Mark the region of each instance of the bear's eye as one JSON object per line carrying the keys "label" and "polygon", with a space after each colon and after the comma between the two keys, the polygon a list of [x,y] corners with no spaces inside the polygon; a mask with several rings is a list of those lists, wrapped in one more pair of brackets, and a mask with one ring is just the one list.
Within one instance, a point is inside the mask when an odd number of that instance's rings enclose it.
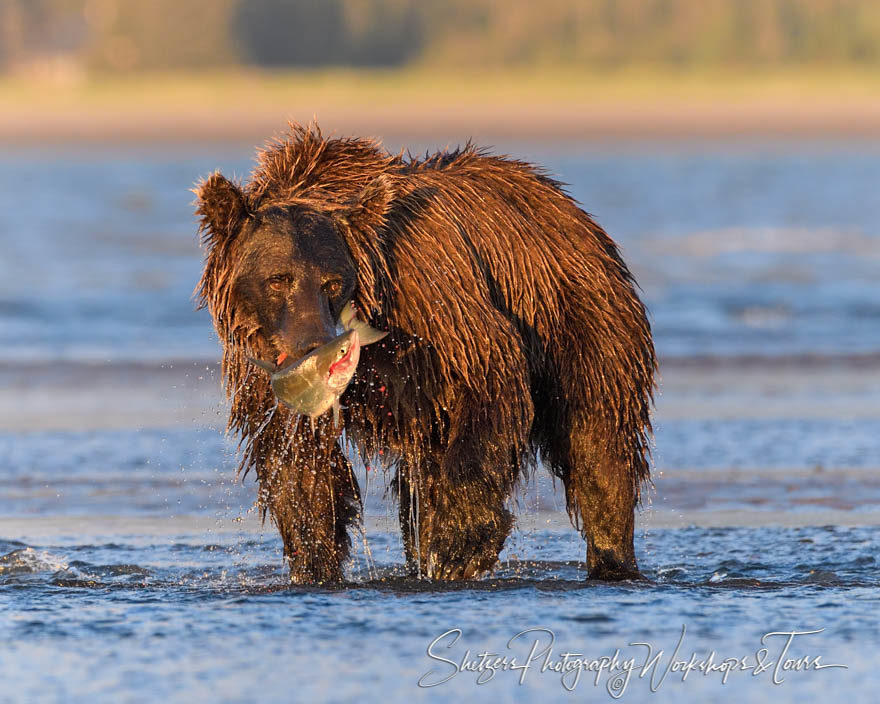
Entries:
{"label": "bear's eye", "polygon": [[323,289],[328,298],[333,299],[337,298],[342,293],[343,287],[342,281],[336,279],[330,280],[324,283]]}
{"label": "bear's eye", "polygon": [[282,291],[289,287],[291,282],[291,277],[283,274],[270,276],[267,280],[267,286],[274,291]]}

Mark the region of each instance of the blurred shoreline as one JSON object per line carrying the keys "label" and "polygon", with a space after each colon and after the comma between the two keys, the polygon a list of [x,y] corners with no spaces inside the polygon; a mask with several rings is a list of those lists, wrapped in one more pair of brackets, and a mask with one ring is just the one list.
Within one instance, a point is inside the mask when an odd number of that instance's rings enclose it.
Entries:
{"label": "blurred shoreline", "polygon": [[428,70],[377,71],[241,72],[228,75],[168,74],[62,81],[21,77],[0,79],[0,143],[258,142],[283,132],[288,119],[304,123],[316,118],[327,132],[455,142],[469,138],[594,139],[609,137],[679,137],[764,136],[776,138],[814,136],[880,136],[880,93],[873,75],[849,72],[741,73],[628,73],[588,74],[549,70],[542,72],[473,73],[462,76]]}

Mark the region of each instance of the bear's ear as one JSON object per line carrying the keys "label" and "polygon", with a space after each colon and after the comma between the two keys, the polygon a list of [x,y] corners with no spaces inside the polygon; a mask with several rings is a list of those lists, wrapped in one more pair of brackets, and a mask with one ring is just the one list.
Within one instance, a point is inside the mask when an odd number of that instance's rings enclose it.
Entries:
{"label": "bear's ear", "polygon": [[232,236],[236,230],[239,222],[244,216],[246,212],[244,197],[241,188],[218,172],[215,172],[194,189],[197,199],[196,215],[200,217],[202,229],[206,236],[206,243],[215,244]]}
{"label": "bear's ear", "polygon": [[366,186],[356,198],[334,214],[335,218],[353,229],[362,231],[367,229],[378,230],[383,226],[394,198],[394,189],[390,179],[386,174],[381,174]]}

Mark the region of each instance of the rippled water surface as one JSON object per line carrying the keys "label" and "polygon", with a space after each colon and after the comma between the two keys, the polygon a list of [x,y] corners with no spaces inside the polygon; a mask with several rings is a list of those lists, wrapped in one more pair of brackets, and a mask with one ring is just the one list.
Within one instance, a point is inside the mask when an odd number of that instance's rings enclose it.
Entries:
{"label": "rippled water surface", "polygon": [[[215,339],[206,312],[194,312],[190,296],[201,265],[188,187],[216,167],[240,175],[249,169],[251,148],[4,149],[0,157],[0,497],[0,701],[227,702],[469,700],[509,701],[817,701],[839,692],[852,702],[873,702],[878,687],[880,502],[880,146],[872,142],[752,142],[573,145],[509,144],[502,149],[545,164],[621,243],[651,310],[663,375],[656,409],[655,479],[638,517],[636,549],[646,582],[613,584],[586,581],[583,543],[568,524],[560,490],[541,472],[516,497],[518,525],[493,576],[445,587],[403,575],[402,549],[381,472],[358,470],[367,495],[364,535],[357,535],[345,586],[294,589],[287,584],[277,532],[255,515],[253,478],[235,479],[235,439],[224,436]],[[694,669],[711,655],[716,669]]]}
{"label": "rippled water surface", "polygon": [[[782,701],[809,698],[828,687],[853,687],[854,696],[877,685],[876,658],[868,646],[875,643],[879,585],[875,557],[880,541],[878,526],[730,527],[644,528],[640,536],[640,562],[651,583],[606,584],[585,582],[580,543],[570,531],[532,529],[517,536],[494,578],[447,589],[399,576],[399,545],[384,531],[369,536],[375,567],[368,569],[362,555],[354,562],[349,584],[333,589],[289,588],[279,567],[279,547],[274,537],[202,528],[192,533],[169,533],[166,519],[137,524],[138,535],[117,525],[113,543],[98,535],[62,535],[25,542],[0,542],[0,582],[5,608],[1,621],[7,637],[0,672],[23,700],[113,693],[133,701],[161,696],[178,702],[209,690],[217,701],[241,701],[257,692],[268,701],[306,701],[369,698],[367,692],[393,698],[479,696],[476,672],[456,672],[450,663],[487,651],[527,660],[536,637],[543,648],[550,643],[550,633],[527,634],[508,648],[509,639],[527,628],[549,629],[555,638],[552,662],[568,651],[594,659],[620,652],[643,665],[647,648],[627,644],[642,641],[665,653],[656,673],[636,671],[624,694],[637,700],[648,694],[651,674],[661,701],[694,697],[726,687],[731,696]],[[787,681],[775,686],[770,673],[733,672],[724,686],[720,674],[660,677],[670,659],[686,628],[677,658],[755,658],[764,634],[774,631],[826,631],[797,637],[786,655],[796,658],[821,656],[821,662],[850,667],[778,675]],[[518,671],[498,671],[482,695],[520,700],[565,698],[572,687],[581,697],[604,698],[613,673],[583,674],[579,682],[541,668],[539,658],[521,686]],[[452,648],[446,639],[428,657],[427,644],[454,628],[462,635]],[[454,676],[434,689],[419,691],[416,681],[434,671],[422,684]],[[771,662],[782,656],[782,636],[769,640]]]}

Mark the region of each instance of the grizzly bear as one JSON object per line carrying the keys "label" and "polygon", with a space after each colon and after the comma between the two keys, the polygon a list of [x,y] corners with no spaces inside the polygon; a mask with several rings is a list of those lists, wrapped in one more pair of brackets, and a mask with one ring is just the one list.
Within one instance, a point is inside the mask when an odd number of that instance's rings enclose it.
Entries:
{"label": "grizzly bear", "polygon": [[[241,470],[256,469],[260,506],[280,531],[293,583],[340,582],[350,547],[349,529],[361,518],[360,491],[348,457],[354,447],[366,461],[387,467],[399,513],[407,564],[413,572],[434,580],[463,580],[491,570],[515,521],[507,507],[517,485],[540,461],[563,483],[569,517],[586,541],[586,559],[590,578],[614,580],[640,577],[633,547],[634,517],[642,483],[649,481],[650,418],[656,363],[650,326],[633,278],[611,237],[551,177],[535,166],[468,146],[419,158],[387,153],[374,140],[324,137],[317,127],[293,125],[289,133],[261,150],[249,183],[242,187],[216,172],[195,188],[206,259],[197,295],[210,312],[223,349],[223,375],[230,406],[229,429],[240,438]],[[356,374],[342,396],[341,428],[327,415],[310,424],[276,401],[267,377],[247,361],[248,356],[265,361],[297,359],[337,336],[336,317],[351,301],[365,323],[390,334],[381,342],[363,348]]]}

